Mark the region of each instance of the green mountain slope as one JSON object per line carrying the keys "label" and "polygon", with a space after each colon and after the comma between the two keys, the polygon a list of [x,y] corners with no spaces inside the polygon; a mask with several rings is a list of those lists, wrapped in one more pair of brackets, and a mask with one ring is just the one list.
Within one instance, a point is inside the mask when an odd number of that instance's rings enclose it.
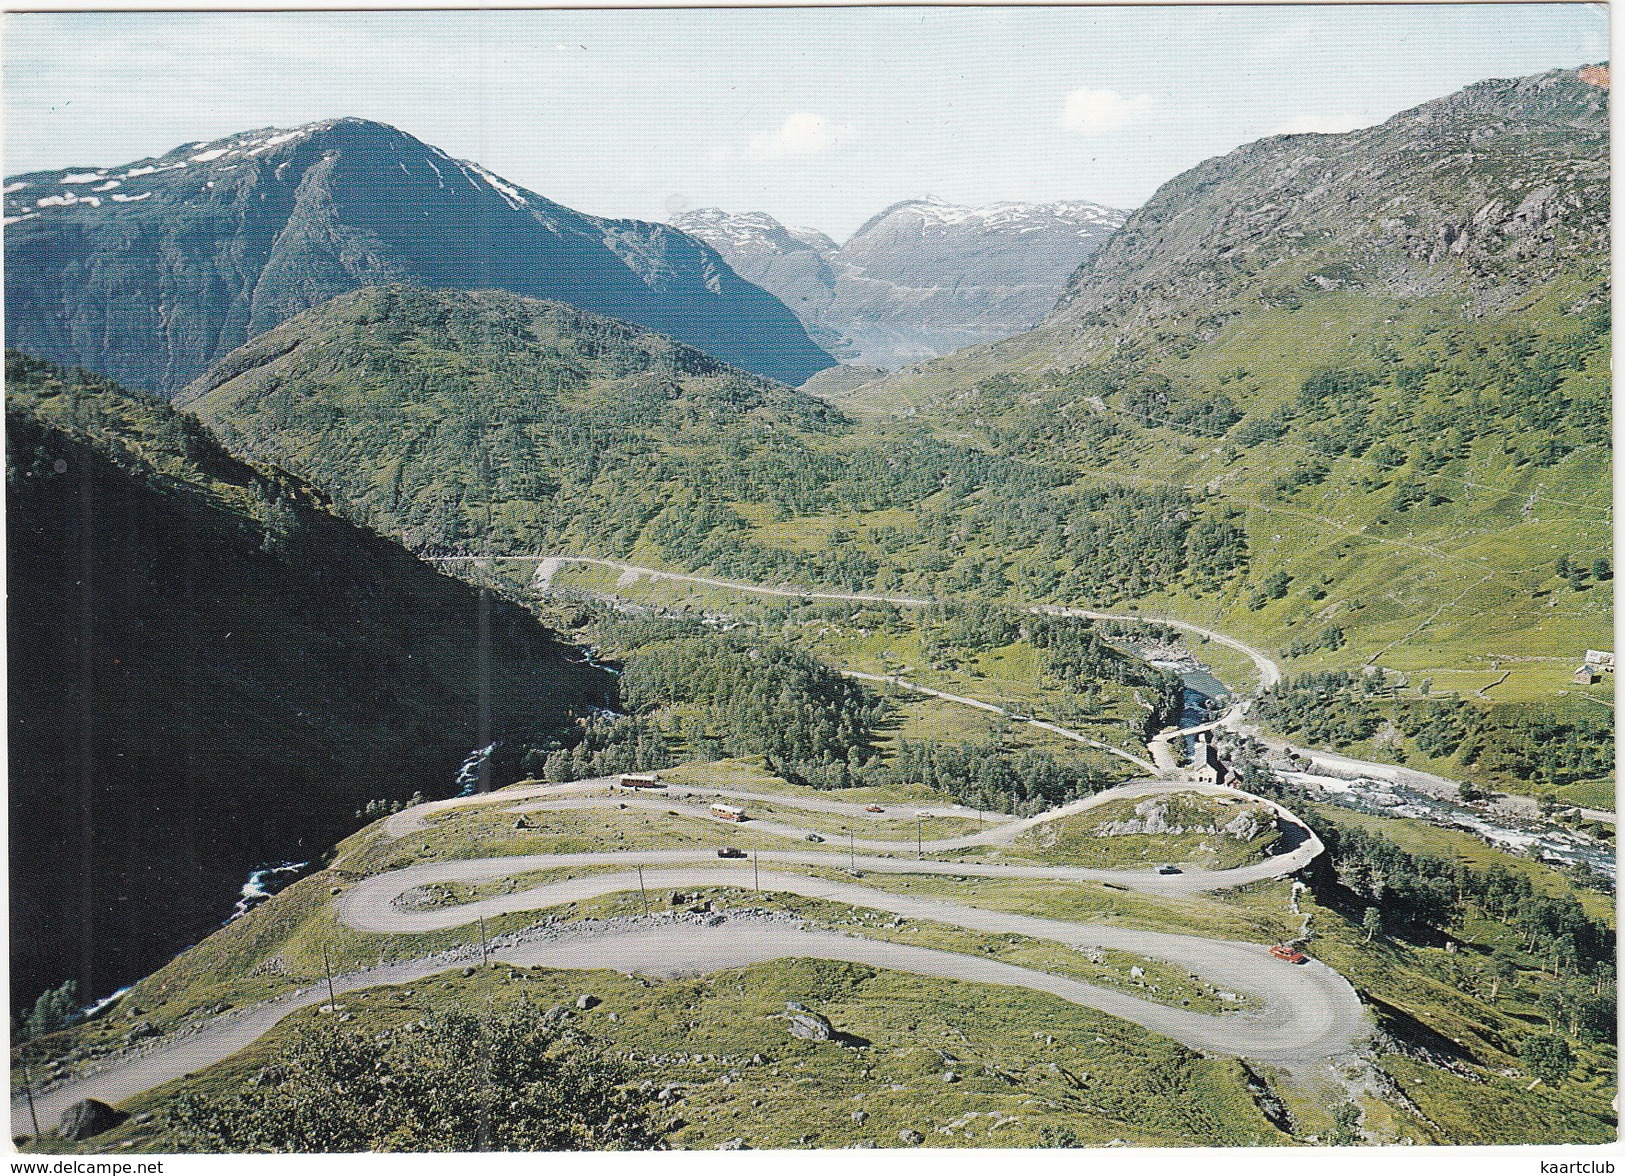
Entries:
{"label": "green mountain slope", "polygon": [[[1549,696],[1564,685],[1586,649],[1612,647],[1609,573],[1610,523],[1607,94],[1571,70],[1484,83],[1352,134],[1276,136],[1207,162],[1169,182],[1076,274],[1055,313],[1034,333],[950,356],[831,399],[851,411],[915,416],[963,433],[1001,454],[1136,487],[1175,486],[1246,536],[1247,575],[1173,585],[1143,597],[1148,606],[1217,620],[1306,666],[1370,662],[1472,693],[1515,671],[1486,697]],[[1583,574],[1558,575],[1561,557]]]}
{"label": "green mountain slope", "polygon": [[604,681],[523,611],[433,571],[395,545],[333,517],[316,491],[286,474],[253,468],[225,453],[205,430],[155,399],[12,352],[6,362],[12,991],[22,1000],[69,977],[91,995],[149,971],[225,917],[248,871],[276,860],[314,858],[354,825],[354,811],[369,799],[449,792],[460,761],[481,741],[551,730],[604,695]]}
{"label": "green mountain slope", "polygon": [[842,427],[841,415],[821,403],[646,330],[571,307],[497,292],[432,292],[392,285],[357,291],[298,316],[233,353],[176,399],[216,427],[228,445],[311,477],[351,513],[399,534],[412,546],[432,551],[477,550],[489,540],[497,550],[526,550],[585,510],[580,527],[657,513],[660,482],[715,463],[724,440],[741,456],[771,447],[774,435],[827,434]]}
{"label": "green mountain slope", "polygon": [[[751,579],[1001,595],[1017,583],[1029,594],[1065,589],[1091,598],[1143,590],[1181,572],[1204,539],[1183,492],[1094,485],[1092,479],[997,455],[911,425],[865,432],[822,401],[733,369],[661,336],[572,308],[495,292],[461,293],[383,287],[342,296],[289,322],[232,354],[180,397],[239,451],[295,471],[331,493],[348,515],[430,552],[542,553],[561,550],[656,559]],[[1006,550],[1032,554],[1010,574],[997,565]]]}

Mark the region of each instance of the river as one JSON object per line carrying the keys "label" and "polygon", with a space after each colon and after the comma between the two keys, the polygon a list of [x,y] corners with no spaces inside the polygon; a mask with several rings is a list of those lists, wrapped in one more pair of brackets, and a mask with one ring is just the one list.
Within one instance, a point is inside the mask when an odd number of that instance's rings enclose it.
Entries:
{"label": "river", "polygon": [[[1321,800],[1357,811],[1392,817],[1413,819],[1469,832],[1498,849],[1560,865],[1582,862],[1601,877],[1614,878],[1616,855],[1612,845],[1541,816],[1520,817],[1493,808],[1488,804],[1472,804],[1425,793],[1399,782],[1372,775],[1339,775],[1277,770],[1277,776],[1315,793]],[[1212,701],[1231,693],[1222,681],[1190,657],[1173,657],[1160,650],[1152,664],[1179,674],[1186,690],[1182,726],[1196,726],[1214,717]]]}

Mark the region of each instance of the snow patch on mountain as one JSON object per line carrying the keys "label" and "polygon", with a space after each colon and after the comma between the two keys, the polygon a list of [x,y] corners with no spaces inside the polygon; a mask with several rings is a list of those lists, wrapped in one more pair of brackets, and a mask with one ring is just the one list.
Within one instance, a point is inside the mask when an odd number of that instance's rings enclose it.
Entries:
{"label": "snow patch on mountain", "polygon": [[521,192],[498,177],[476,164],[469,163],[465,165],[483,179],[493,189],[499,193],[510,206],[516,210],[525,210],[528,206],[529,202]]}
{"label": "snow patch on mountain", "polygon": [[937,197],[928,196],[894,205],[858,232],[865,232],[892,215],[916,215],[922,223],[944,226],[970,225],[990,229],[1014,229],[1019,232],[1039,231],[1061,225],[1074,225],[1091,230],[1104,226],[1109,230],[1119,227],[1127,217],[1124,212],[1086,201],[1018,202],[1002,202],[980,207],[954,205]]}

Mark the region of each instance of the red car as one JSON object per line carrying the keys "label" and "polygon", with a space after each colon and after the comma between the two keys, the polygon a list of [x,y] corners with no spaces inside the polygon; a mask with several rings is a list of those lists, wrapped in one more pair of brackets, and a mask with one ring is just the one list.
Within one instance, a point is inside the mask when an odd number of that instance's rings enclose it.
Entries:
{"label": "red car", "polygon": [[1292,964],[1301,964],[1306,962],[1308,957],[1303,953],[1283,944],[1276,944],[1269,949],[1271,955],[1276,958]]}
{"label": "red car", "polygon": [[865,811],[872,813],[884,813],[885,809],[881,806],[877,805],[868,805]]}

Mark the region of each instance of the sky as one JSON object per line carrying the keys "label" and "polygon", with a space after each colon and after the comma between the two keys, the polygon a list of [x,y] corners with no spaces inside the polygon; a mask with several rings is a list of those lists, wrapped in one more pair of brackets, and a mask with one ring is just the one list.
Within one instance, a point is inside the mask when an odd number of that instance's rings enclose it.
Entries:
{"label": "sky", "polygon": [[651,9],[600,11],[125,12],[6,14],[3,25],[4,172],[120,164],[248,129],[354,115],[383,121],[549,198],[591,214],[663,220],[690,207],[762,212],[842,238],[895,201],[931,194],[956,203],[1084,199],[1130,210],[1184,169],[1270,133],[1363,127],[1473,82],[1607,59],[1608,17],[1601,4],[1217,7]]}

